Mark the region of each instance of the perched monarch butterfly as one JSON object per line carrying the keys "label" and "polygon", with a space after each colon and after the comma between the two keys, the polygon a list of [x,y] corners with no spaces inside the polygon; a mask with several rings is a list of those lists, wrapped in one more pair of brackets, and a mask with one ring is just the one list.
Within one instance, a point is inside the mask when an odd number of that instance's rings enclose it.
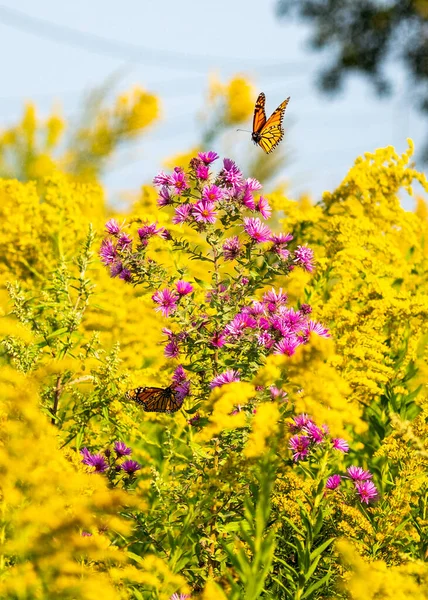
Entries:
{"label": "perched monarch butterfly", "polygon": [[272,152],[283,138],[284,132],[282,128],[282,124],[284,113],[290,99],[290,97],[283,101],[277,109],[271,115],[266,121],[265,106],[265,95],[262,91],[259,95],[256,102],[253,120],[252,140],[258,145],[267,153]]}
{"label": "perched monarch butterfly", "polygon": [[181,406],[182,402],[177,399],[176,393],[171,386],[166,388],[150,387],[139,387],[133,390],[126,392],[125,399],[134,401],[141,405],[145,411],[150,412],[172,413],[177,411]]}

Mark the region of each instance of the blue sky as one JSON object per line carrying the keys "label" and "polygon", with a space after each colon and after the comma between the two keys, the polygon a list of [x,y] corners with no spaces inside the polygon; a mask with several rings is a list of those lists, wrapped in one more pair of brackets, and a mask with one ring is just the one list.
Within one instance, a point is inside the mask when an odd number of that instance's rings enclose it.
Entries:
{"label": "blue sky", "polygon": [[[120,71],[122,75],[117,85],[117,91],[128,89],[132,84],[139,84],[162,97],[163,119],[131,152],[117,156],[105,180],[110,199],[114,201],[124,192],[135,190],[159,169],[164,158],[189,148],[199,137],[198,115],[203,107],[209,72],[215,72],[224,79],[238,73],[246,74],[252,79],[257,90],[266,92],[268,111],[273,110],[285,97],[292,96],[284,122],[288,135],[286,140],[289,159],[279,178],[287,183],[291,198],[307,191],[317,199],[324,190],[331,190],[338,185],[358,154],[391,144],[400,152],[406,148],[406,137],[412,137],[418,150],[422,148],[426,131],[424,121],[411,107],[409,90],[402,72],[391,64],[389,68],[396,85],[396,94],[390,99],[378,99],[367,81],[357,76],[348,82],[342,95],[334,99],[320,95],[315,86],[316,69],[329,59],[329,55],[310,52],[308,45],[309,29],[295,22],[280,20],[275,15],[275,2],[255,0],[217,0],[213,3],[190,0],[124,0],[120,3],[109,0],[74,0],[70,3],[47,0],[0,0],[0,49],[3,71],[0,105],[0,129],[12,123],[20,116],[25,99],[32,99],[37,103],[41,116],[46,115],[51,107],[61,105],[65,116],[75,116],[83,93],[94,86],[103,84],[112,73]],[[4,6],[37,18],[125,44],[115,54],[91,52],[84,48],[37,36],[6,25]],[[243,133],[236,133],[236,138],[227,137],[230,154],[248,144],[248,153],[260,152]],[[131,51],[131,44],[143,48],[140,52]]]}

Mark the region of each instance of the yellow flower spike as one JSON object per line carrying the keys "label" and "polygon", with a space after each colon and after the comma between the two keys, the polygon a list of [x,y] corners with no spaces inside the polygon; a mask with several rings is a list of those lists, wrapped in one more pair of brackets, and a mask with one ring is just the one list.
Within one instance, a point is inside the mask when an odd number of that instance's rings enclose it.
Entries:
{"label": "yellow flower spike", "polygon": [[280,412],[276,403],[263,403],[258,406],[252,421],[252,430],[246,446],[244,450],[244,455],[248,458],[255,458],[262,455],[266,452],[268,445],[268,441],[278,432],[278,421],[280,417]]}

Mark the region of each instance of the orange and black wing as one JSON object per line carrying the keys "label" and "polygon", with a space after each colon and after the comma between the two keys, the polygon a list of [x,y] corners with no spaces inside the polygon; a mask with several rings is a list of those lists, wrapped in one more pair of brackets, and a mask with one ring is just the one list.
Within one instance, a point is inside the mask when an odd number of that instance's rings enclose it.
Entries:
{"label": "orange and black wing", "polygon": [[256,102],[254,114],[253,119],[253,133],[259,133],[264,126],[266,122],[265,105],[265,95],[262,91],[259,95]]}
{"label": "orange and black wing", "polygon": [[282,124],[284,113],[290,99],[290,97],[281,103],[279,107],[275,110],[266,122],[260,133],[260,138],[258,143],[263,150],[267,153],[273,151],[283,138],[284,132],[282,128]]}
{"label": "orange and black wing", "polygon": [[175,391],[170,387],[166,388],[150,387],[140,387],[129,391],[125,394],[126,399],[134,401],[141,405],[146,412],[153,412],[170,413],[175,412],[180,408],[181,404],[178,400]]}

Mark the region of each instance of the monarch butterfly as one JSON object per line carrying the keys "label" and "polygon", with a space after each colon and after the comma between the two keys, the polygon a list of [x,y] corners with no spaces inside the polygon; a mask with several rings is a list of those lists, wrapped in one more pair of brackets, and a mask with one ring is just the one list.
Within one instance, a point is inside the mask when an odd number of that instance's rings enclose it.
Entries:
{"label": "monarch butterfly", "polygon": [[265,112],[265,95],[262,91],[259,95],[256,102],[253,120],[253,124],[252,139],[256,145],[258,145],[267,153],[273,151],[283,138],[284,132],[282,128],[282,124],[284,113],[290,99],[290,97],[283,101],[267,120]]}
{"label": "monarch butterfly", "polygon": [[125,399],[134,401],[141,405],[146,412],[150,412],[171,413],[175,412],[180,408],[182,403],[177,398],[176,393],[171,386],[166,388],[150,387],[139,387],[133,390],[126,392]]}

